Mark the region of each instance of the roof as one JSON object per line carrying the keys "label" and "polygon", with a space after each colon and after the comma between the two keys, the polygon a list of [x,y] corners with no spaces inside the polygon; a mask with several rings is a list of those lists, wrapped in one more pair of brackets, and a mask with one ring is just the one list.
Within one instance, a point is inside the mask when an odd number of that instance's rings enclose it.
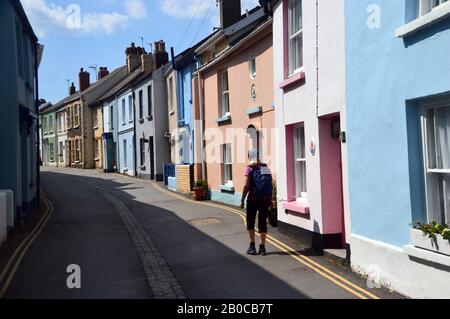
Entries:
{"label": "roof", "polygon": [[88,104],[95,103],[98,98],[106,92],[118,82],[122,79],[126,77],[128,73],[126,66],[122,66],[114,70],[109,74],[103,78],[97,81],[90,85],[87,89],[82,92],[79,91],[72,95],[68,96],[57,103],[53,106],[56,110],[78,99],[82,99]]}
{"label": "roof", "polygon": [[39,113],[47,113],[52,107],[53,109],[53,105],[49,102],[45,102],[47,103],[44,103],[40,105],[39,106]]}
{"label": "roof", "polygon": [[140,67],[134,71],[130,74],[124,78],[109,90],[100,96],[95,102],[95,104],[99,104],[105,102],[106,102],[112,99],[117,95],[118,95],[130,87],[134,82],[139,80],[146,76],[150,75],[149,74],[148,72],[144,72]]}
{"label": "roof", "polygon": [[16,12],[16,13],[20,18],[28,33],[34,42],[37,43],[38,39],[32,27],[26,14],[20,1],[21,0],[10,0],[11,5],[13,6]]}

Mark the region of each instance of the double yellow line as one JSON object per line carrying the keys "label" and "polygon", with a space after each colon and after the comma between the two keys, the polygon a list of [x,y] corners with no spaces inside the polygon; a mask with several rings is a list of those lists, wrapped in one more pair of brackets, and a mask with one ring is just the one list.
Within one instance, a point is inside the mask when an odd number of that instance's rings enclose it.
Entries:
{"label": "double yellow line", "polygon": [[[300,263],[306,266],[343,289],[361,299],[380,299],[379,297],[353,283],[313,260],[299,253],[288,245],[269,235],[267,237],[267,241],[271,244],[287,254]],[[162,188],[157,183],[152,183],[155,188],[164,193],[183,201],[215,208],[221,209],[240,216],[245,224],[246,220],[245,214],[238,210],[226,206],[205,202],[199,202],[191,200]]]}
{"label": "double yellow line", "polygon": [[53,212],[54,208],[50,201],[47,198],[41,189],[41,198],[47,208],[43,216],[37,224],[32,231],[22,242],[17,248],[9,259],[5,267],[0,274],[0,299],[2,299],[6,292],[21,262],[29,248],[35,240],[39,235],[47,223]]}

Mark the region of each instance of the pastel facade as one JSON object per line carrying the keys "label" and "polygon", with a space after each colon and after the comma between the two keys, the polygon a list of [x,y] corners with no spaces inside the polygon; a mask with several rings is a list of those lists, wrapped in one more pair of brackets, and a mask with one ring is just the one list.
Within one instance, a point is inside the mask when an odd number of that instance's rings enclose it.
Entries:
{"label": "pastel facade", "polygon": [[164,67],[160,67],[152,72],[149,78],[144,80],[133,88],[134,94],[137,99],[135,103],[136,107],[136,149],[137,171],[137,176],[141,178],[162,181],[163,179],[163,165],[169,161],[169,142],[166,136],[168,132],[168,123],[167,102],[166,83],[164,75]]}
{"label": "pastel facade", "polygon": [[38,104],[39,98],[37,80],[37,72],[42,54],[42,47],[38,44],[38,40],[27,18],[22,6],[18,0],[0,1],[0,40],[4,48],[0,54],[0,68],[2,72],[2,81],[0,81],[0,93],[2,100],[0,123],[0,135],[2,139],[2,156],[0,156],[0,164],[2,168],[0,175],[0,189],[13,190],[13,212],[16,219],[20,219],[23,213],[27,213],[37,203],[39,196],[38,150],[37,146],[39,130],[38,117]]}
{"label": "pastel facade", "polygon": [[170,163],[175,164],[180,164],[181,162],[179,156],[177,139],[178,123],[178,110],[177,87],[177,72],[170,65],[165,74],[166,81],[167,95],[167,101],[168,123],[168,131],[170,135]]}
{"label": "pastel facade", "polygon": [[42,162],[43,166],[51,166],[55,167],[58,166],[58,155],[57,132],[56,113],[54,108],[52,104],[47,103],[40,107],[40,119],[42,134],[42,143],[41,148],[43,153]]}
{"label": "pastel facade", "polygon": [[117,96],[118,104],[118,136],[117,140],[118,144],[118,162],[119,166],[118,168],[120,173],[135,176],[136,172],[135,169],[135,134],[134,125],[135,121],[134,114],[134,108],[133,91],[129,89]]}
{"label": "pastel facade", "polygon": [[66,109],[62,107],[61,109],[55,110],[56,114],[56,119],[57,141],[57,148],[58,152],[57,156],[58,166],[62,167],[66,167],[69,165],[68,156],[67,128],[67,124]]}
{"label": "pastel facade", "polygon": [[422,298],[450,298],[450,256],[425,249],[419,244],[423,237],[421,231],[417,237],[411,227],[416,221],[448,223],[450,218],[450,78],[444,75],[450,74],[450,2],[435,2],[408,0],[392,1],[385,0],[377,1],[377,8],[368,0],[346,1],[346,68],[347,80],[346,95],[348,143],[348,176],[350,199],[349,205],[352,227],[350,242],[352,251],[351,260],[353,269],[365,274],[375,272],[381,283],[411,297]]}
{"label": "pastel facade", "polygon": [[[207,180],[211,189],[211,199],[233,205],[240,205],[242,192],[245,182],[244,169],[249,164],[247,155],[250,148],[259,149],[261,159],[271,167],[276,179],[276,163],[274,151],[275,133],[273,82],[273,68],[268,66],[273,65],[272,37],[272,20],[265,12],[263,7],[253,10],[248,17],[240,17],[240,2],[233,2],[239,8],[235,10],[238,15],[227,25],[209,39],[196,50],[200,61],[193,87],[201,87],[200,96],[194,96],[194,101],[199,102],[201,107],[194,106],[194,110],[201,113],[200,118],[204,118],[204,126],[203,139],[206,145],[204,162]],[[227,17],[222,17],[222,21],[227,21]]]}
{"label": "pastel facade", "polygon": [[350,221],[347,208],[346,188],[346,144],[341,132],[345,131],[345,83],[344,0],[328,0],[320,1],[317,6],[315,1],[283,0],[276,3],[274,7],[274,64],[276,124],[278,129],[278,194],[279,198],[278,215],[281,230],[302,239],[312,247],[319,250],[326,248],[348,248],[347,242],[350,232]]}
{"label": "pastel facade", "polygon": [[95,167],[97,169],[103,169],[103,147],[102,143],[103,133],[103,121],[102,106],[97,106],[92,108],[93,119],[94,141],[93,147]]}

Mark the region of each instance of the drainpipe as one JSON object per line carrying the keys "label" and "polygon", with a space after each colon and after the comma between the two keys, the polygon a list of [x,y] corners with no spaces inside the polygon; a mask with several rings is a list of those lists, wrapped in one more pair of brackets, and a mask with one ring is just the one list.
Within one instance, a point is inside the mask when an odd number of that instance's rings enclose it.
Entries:
{"label": "drainpipe", "polygon": [[39,124],[39,89],[38,82],[39,84],[38,77],[38,45],[37,41],[34,45],[34,64],[35,70],[34,68],[35,76],[35,110],[37,115],[36,136],[37,140],[36,149],[37,154],[36,155],[36,195],[37,203],[39,206],[40,202],[40,157],[39,152],[40,148],[39,131],[40,133]]}
{"label": "drainpipe", "polygon": [[316,0],[316,116],[319,117],[319,0]]}
{"label": "drainpipe", "polygon": [[200,130],[201,150],[201,154],[202,176],[202,180],[205,180],[206,176],[206,172],[204,156],[204,123],[203,102],[203,95],[202,80],[201,73],[199,70],[197,75],[198,81],[199,106],[200,114]]}
{"label": "drainpipe", "polygon": [[133,137],[134,143],[134,150],[133,148],[134,154],[134,176],[138,177],[137,168],[137,156],[136,152],[137,148],[136,126],[136,117],[135,98],[135,90],[133,87],[132,92],[132,96],[133,114],[133,119],[134,117],[133,123],[134,139]]}

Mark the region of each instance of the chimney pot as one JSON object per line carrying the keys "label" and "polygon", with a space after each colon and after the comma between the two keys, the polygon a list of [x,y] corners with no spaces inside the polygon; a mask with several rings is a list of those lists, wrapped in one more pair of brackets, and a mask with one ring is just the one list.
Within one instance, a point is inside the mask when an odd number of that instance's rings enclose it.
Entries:
{"label": "chimney pot", "polygon": [[80,69],[79,78],[79,85],[80,93],[90,87],[90,76],[89,72],[84,71],[84,69],[82,68]]}
{"label": "chimney pot", "polygon": [[229,27],[238,22],[241,18],[241,0],[220,0],[220,9],[221,29],[225,29]]}
{"label": "chimney pot", "polygon": [[109,74],[109,72],[107,68],[108,67],[100,67],[99,70],[98,74],[98,78],[99,80],[103,78]]}
{"label": "chimney pot", "polygon": [[75,82],[72,82],[70,87],[69,90],[69,95],[72,95],[76,93],[76,89],[74,83]]}

